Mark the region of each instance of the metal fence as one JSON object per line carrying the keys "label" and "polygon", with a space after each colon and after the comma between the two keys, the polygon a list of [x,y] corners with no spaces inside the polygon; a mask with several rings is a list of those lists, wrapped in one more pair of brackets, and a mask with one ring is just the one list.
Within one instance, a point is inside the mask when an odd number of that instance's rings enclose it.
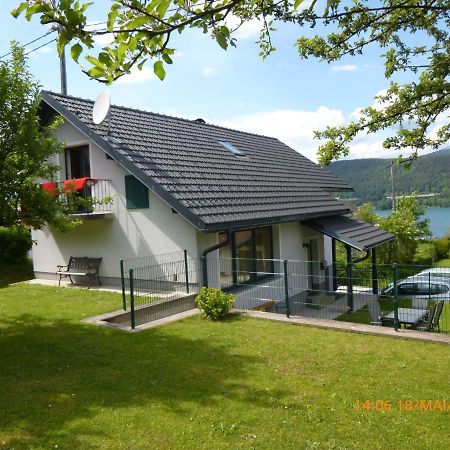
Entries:
{"label": "metal fence", "polygon": [[133,329],[138,325],[163,318],[195,308],[194,300],[198,292],[198,284],[196,279],[198,272],[198,260],[186,258],[179,260],[160,264],[129,269],[129,280],[131,323]]}
{"label": "metal fence", "polygon": [[170,271],[170,269],[176,269],[176,266],[168,266],[169,263],[187,258],[187,250],[182,251],[139,257],[124,259],[120,259],[120,266],[121,280],[123,304],[123,309],[126,310],[129,303],[129,301],[127,306],[127,299],[129,299],[130,287],[129,277],[130,269],[148,268],[153,266],[154,270],[147,276],[154,278],[160,278],[163,272],[164,268],[158,269],[158,267],[166,265],[165,269],[167,271],[167,277],[174,275],[178,275],[175,270]]}
{"label": "metal fence", "polygon": [[[202,286],[216,287],[236,295],[235,308],[242,310],[256,310],[317,319],[345,321],[384,326],[450,333],[450,269],[430,269],[421,266],[403,265],[340,264],[328,265],[322,261],[303,261],[268,259],[219,258],[189,258],[186,251],[168,255],[160,255],[147,259],[122,261],[124,298],[124,309],[129,305],[133,317],[131,327],[195,307],[194,298]],[[137,263],[153,262],[138,268]]]}

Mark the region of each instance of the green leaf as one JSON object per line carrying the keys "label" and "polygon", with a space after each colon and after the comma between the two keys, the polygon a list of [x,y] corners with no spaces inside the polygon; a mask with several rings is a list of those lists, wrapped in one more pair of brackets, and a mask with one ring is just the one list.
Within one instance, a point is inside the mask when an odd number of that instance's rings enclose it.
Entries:
{"label": "green leaf", "polygon": [[81,45],[78,43],[77,43],[71,47],[71,56],[74,61],[78,63],[78,60],[81,53],[83,49]]}
{"label": "green leaf", "polygon": [[41,4],[36,4],[32,6],[27,8],[25,15],[27,21],[30,21],[33,15],[38,13],[45,12],[46,12],[46,6]]}
{"label": "green leaf", "polygon": [[172,64],[173,62],[173,61],[168,54],[164,53],[162,54],[162,58],[166,64]]}
{"label": "green leaf", "polygon": [[133,53],[136,49],[137,47],[137,43],[138,43],[136,38],[135,37],[131,37],[129,40],[128,44],[128,50]]}
{"label": "green leaf", "polygon": [[86,55],[86,60],[89,62],[93,65],[103,70],[104,72],[106,69],[106,65],[104,64],[94,57],[90,55],[88,55],[87,57]]}
{"label": "green leaf", "polygon": [[156,10],[160,18],[163,18],[166,13],[168,8],[171,3],[171,0],[162,0],[157,7]]}
{"label": "green leaf", "polygon": [[141,28],[142,26],[147,24],[149,20],[146,16],[139,16],[135,18],[126,23],[126,28],[129,29]]}
{"label": "green leaf", "polygon": [[90,76],[93,78],[98,78],[102,76],[104,76],[104,71],[97,67],[93,67],[88,70],[89,77]]}
{"label": "green leaf", "polygon": [[12,15],[16,18],[26,9],[27,9],[29,5],[28,4],[27,2],[22,2],[17,8],[13,9],[10,13]]}
{"label": "green leaf", "polygon": [[107,26],[108,31],[112,32],[114,26],[115,20],[118,14],[118,9],[116,8],[111,8],[111,10],[108,15]]}
{"label": "green leaf", "polygon": [[123,43],[120,43],[117,50],[117,56],[118,62],[122,62],[123,61],[126,54],[127,49],[127,45]]}
{"label": "green leaf", "polygon": [[228,45],[228,43],[226,37],[223,32],[219,31],[215,34],[216,41],[218,42],[219,46],[225,50],[227,49]]}
{"label": "green leaf", "polygon": [[161,81],[163,81],[166,75],[166,72],[163,66],[163,62],[161,61],[156,61],[154,64],[154,72]]}
{"label": "green leaf", "polygon": [[71,36],[64,30],[61,30],[59,33],[57,43],[57,48],[58,54],[61,54],[65,47],[70,41],[71,40]]}

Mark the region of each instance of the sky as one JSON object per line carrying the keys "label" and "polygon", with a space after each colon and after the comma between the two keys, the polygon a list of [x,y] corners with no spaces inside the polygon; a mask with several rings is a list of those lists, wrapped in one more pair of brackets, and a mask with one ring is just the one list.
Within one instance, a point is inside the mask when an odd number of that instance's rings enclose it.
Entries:
{"label": "sky", "polygon": [[[277,30],[272,36],[276,51],[265,60],[258,56],[259,48],[255,43],[259,34],[259,23],[251,22],[237,32],[238,46],[225,52],[208,35],[189,30],[176,38],[174,64],[166,67],[166,79],[162,82],[153,75],[151,65],[145,66],[142,72],[136,71],[108,87],[94,80],[90,80],[71,59],[67,57],[68,94],[94,100],[103,90],[109,90],[114,104],[190,119],[201,118],[210,123],[278,138],[315,162],[318,142],[313,137],[313,131],[330,126],[342,125],[353,119],[360,108],[373,104],[375,95],[388,87],[380,50],[375,48],[362,55],[330,64],[313,60],[301,60],[293,44],[300,35],[299,27],[276,23]],[[11,39],[25,44],[42,35],[49,29],[34,19],[28,23],[22,16],[16,20],[8,12],[19,4],[19,0],[5,0],[0,12],[0,56],[8,53]],[[60,92],[59,61],[54,41],[27,55],[31,72],[44,89]],[[399,155],[382,148],[383,135],[359,136],[351,146],[350,158],[390,157]],[[101,8],[106,2],[98,2],[88,10],[90,23],[105,22],[105,16]],[[32,50],[52,40],[56,34],[52,34],[25,49]]]}

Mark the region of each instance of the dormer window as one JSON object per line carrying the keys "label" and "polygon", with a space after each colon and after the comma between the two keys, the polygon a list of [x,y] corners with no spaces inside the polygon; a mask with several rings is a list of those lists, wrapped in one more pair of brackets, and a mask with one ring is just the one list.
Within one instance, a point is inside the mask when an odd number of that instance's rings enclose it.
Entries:
{"label": "dormer window", "polygon": [[232,144],[227,141],[218,141],[219,145],[220,144],[226,149],[232,153],[237,156],[245,156],[245,154],[244,152],[240,150]]}

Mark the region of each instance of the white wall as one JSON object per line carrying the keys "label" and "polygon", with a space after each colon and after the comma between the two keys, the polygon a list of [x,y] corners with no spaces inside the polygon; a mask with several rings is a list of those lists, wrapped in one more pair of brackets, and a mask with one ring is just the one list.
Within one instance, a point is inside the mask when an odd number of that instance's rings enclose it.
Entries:
{"label": "white wall", "polygon": [[[41,231],[33,231],[33,239],[38,243],[33,246],[33,257],[34,269],[38,277],[50,277],[56,270],[56,264],[66,264],[70,256],[80,256],[103,257],[100,273],[102,277],[120,277],[119,260],[121,259],[169,253],[186,249],[190,257],[197,257],[197,233],[193,226],[179,214],[174,214],[169,206],[153,193],[149,192],[150,208],[132,210],[126,209],[125,196],[125,183],[124,176],[128,174],[117,162],[106,158],[105,152],[90,142],[90,155],[91,177],[111,180],[111,192],[116,193],[113,206],[114,216],[110,219],[86,219],[76,230],[63,234],[48,227]],[[67,146],[89,144],[88,140],[70,124],[64,123],[57,132],[58,138],[66,142]],[[64,168],[64,155],[60,155],[60,164]],[[61,173],[61,179],[65,179],[65,173]]]}

